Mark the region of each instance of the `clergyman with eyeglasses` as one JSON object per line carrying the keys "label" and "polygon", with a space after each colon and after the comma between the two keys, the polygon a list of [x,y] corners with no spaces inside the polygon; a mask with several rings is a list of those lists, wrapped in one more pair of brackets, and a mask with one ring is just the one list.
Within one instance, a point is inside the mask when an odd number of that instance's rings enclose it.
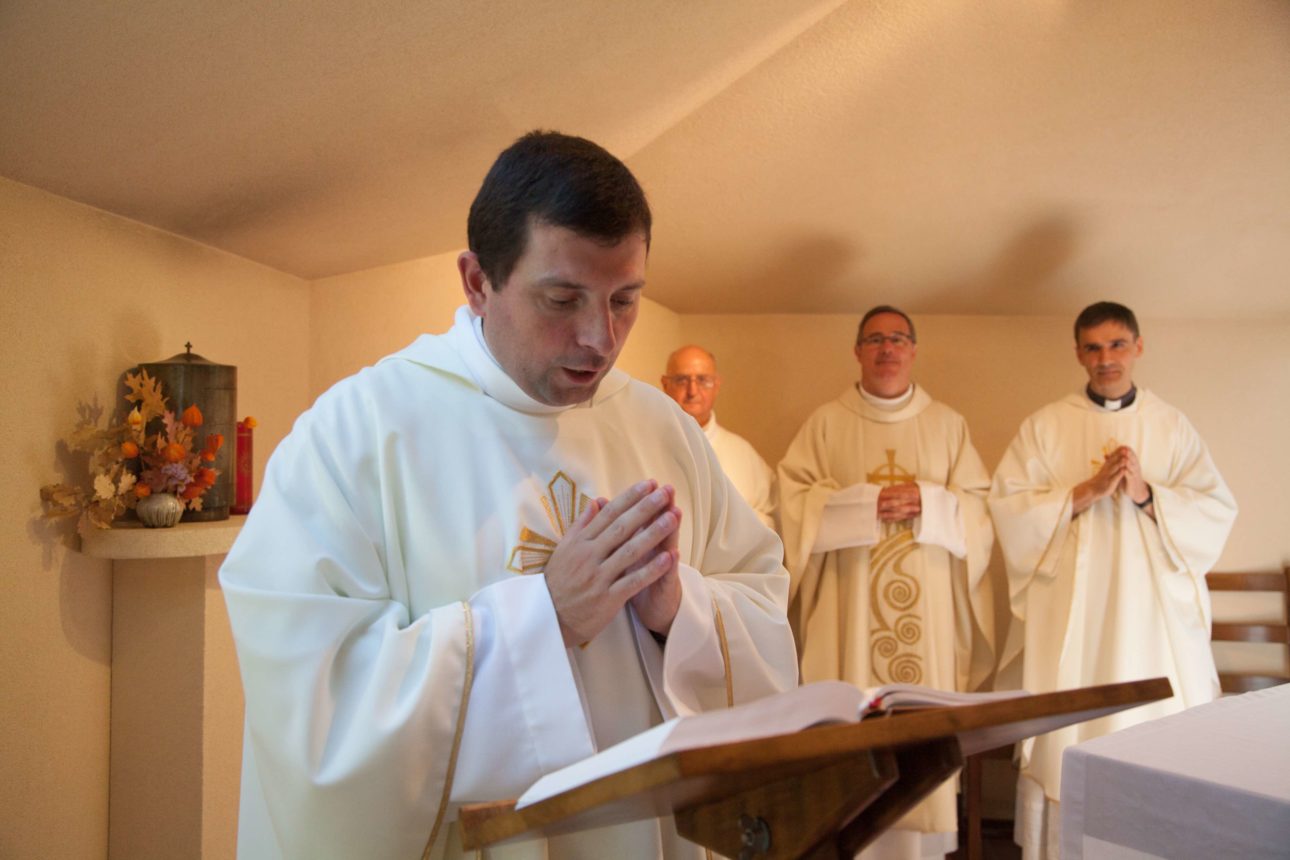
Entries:
{"label": "clergyman with eyeglasses", "polygon": [[[861,380],[815,411],[799,431],[778,468],[779,510],[790,576],[790,619],[797,635],[803,683],[837,678],[864,687],[900,682],[961,691],[978,688],[992,670],[994,630],[990,582],[985,572],[994,538],[985,502],[990,476],[970,440],[965,419],[912,381],[918,346],[914,323],[902,310],[882,304],[863,315],[854,348]],[[953,781],[939,788],[878,839],[874,847],[880,856],[924,857],[944,855],[957,847],[957,816]]]}
{"label": "clergyman with eyeglasses", "polygon": [[765,525],[774,529],[774,473],[749,442],[718,423],[714,408],[721,384],[714,355],[702,347],[691,345],[679,348],[669,356],[665,375],[661,379],[663,390],[700,424],[721,466],[740,496],[747,502]]}

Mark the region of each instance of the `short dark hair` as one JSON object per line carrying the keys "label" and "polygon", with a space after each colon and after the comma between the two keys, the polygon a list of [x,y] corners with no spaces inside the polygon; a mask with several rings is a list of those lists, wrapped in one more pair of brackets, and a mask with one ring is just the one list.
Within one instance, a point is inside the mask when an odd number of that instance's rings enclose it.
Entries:
{"label": "short dark hair", "polygon": [[909,327],[910,341],[917,342],[915,326],[909,316],[903,311],[891,305],[880,305],[872,308],[864,314],[857,329],[856,344],[860,345],[863,335],[863,330],[866,323],[873,317],[880,314],[888,313],[897,315],[903,318]]}
{"label": "short dark hair", "polygon": [[1106,322],[1117,322],[1132,332],[1135,338],[1141,337],[1138,322],[1133,311],[1122,304],[1106,301],[1100,301],[1086,307],[1077,317],[1074,324],[1074,338],[1078,344],[1080,331],[1100,325]]}
{"label": "short dark hair", "polygon": [[648,251],[653,220],[644,192],[632,173],[619,159],[588,139],[537,129],[521,137],[499,155],[486,176],[470,208],[467,227],[469,249],[476,254],[480,266],[495,290],[503,286],[526,247],[532,220],[571,230],[611,246],[632,233],[643,233]]}

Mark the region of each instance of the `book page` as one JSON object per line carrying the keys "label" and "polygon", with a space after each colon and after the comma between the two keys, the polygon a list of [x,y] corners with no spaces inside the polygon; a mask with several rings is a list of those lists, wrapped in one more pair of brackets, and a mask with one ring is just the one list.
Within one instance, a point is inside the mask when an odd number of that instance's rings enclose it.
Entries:
{"label": "book page", "polygon": [[961,692],[935,689],[911,684],[890,684],[879,687],[866,689],[860,717],[873,713],[913,708],[948,707],[981,704],[987,702],[1005,700],[1030,695],[1024,690],[1011,690],[984,692]]}
{"label": "book page", "polygon": [[678,724],[660,750],[665,753],[792,733],[815,725],[857,721],[864,693],[858,687],[842,681],[820,681],[727,709],[714,711],[685,718]]}
{"label": "book page", "polygon": [[581,761],[540,778],[518,800],[516,808],[522,808],[576,787],[678,751],[792,733],[817,724],[857,721],[863,694],[859,688],[841,681],[825,681],[810,684],[730,708],[670,720]]}
{"label": "book page", "polygon": [[664,742],[677,724],[687,718],[677,717],[660,724],[587,758],[546,775],[537,780],[517,801],[516,808],[521,808],[564,792],[576,787],[644,763],[658,757]]}
{"label": "book page", "polygon": [[528,806],[569,790],[675,752],[798,732],[815,725],[855,722],[867,714],[907,708],[967,705],[1028,695],[1025,691],[1006,691],[990,693],[958,693],[905,684],[895,684],[864,690],[843,681],[819,681],[730,708],[669,720],[590,757],[540,778],[518,799],[517,808]]}

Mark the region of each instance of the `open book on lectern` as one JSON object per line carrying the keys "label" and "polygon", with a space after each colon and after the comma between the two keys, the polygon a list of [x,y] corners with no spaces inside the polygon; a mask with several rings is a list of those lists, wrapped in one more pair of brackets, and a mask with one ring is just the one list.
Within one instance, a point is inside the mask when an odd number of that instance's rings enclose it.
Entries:
{"label": "open book on lectern", "polygon": [[516,801],[517,810],[576,787],[666,755],[685,750],[793,733],[814,726],[855,722],[872,715],[908,709],[961,706],[1021,697],[1029,694],[1021,690],[963,694],[900,683],[865,689],[840,681],[820,681],[726,709],[672,719],[538,780]]}

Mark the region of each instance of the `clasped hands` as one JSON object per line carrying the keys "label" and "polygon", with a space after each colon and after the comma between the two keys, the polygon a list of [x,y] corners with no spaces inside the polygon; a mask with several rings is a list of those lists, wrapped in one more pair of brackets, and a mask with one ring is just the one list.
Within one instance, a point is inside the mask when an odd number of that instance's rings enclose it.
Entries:
{"label": "clasped hands", "polygon": [[648,479],[633,486],[611,501],[600,497],[590,502],[561,538],[543,571],[566,646],[587,643],[603,630],[626,603],[630,602],[642,623],[653,632],[666,636],[680,606],[679,543],[680,510],[674,504],[675,490]]}
{"label": "clasped hands", "polygon": [[1081,513],[1097,501],[1122,491],[1136,504],[1144,503],[1150,496],[1150,489],[1142,474],[1140,463],[1135,451],[1128,446],[1121,446],[1106,457],[1101,469],[1091,478],[1075,487],[1073,502],[1073,514]]}
{"label": "clasped hands", "polygon": [[910,519],[921,514],[921,492],[917,483],[909,482],[885,486],[880,490],[877,501],[877,514],[880,522],[898,522]]}

